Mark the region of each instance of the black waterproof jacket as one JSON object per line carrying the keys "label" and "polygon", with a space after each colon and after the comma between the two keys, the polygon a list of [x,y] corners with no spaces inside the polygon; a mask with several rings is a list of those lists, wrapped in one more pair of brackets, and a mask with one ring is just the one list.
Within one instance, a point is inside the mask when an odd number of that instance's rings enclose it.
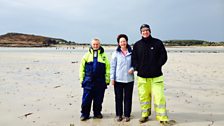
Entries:
{"label": "black waterproof jacket", "polygon": [[151,37],[145,38],[143,38],[135,43],[133,47],[132,58],[132,64],[134,68],[137,72],[137,75],[144,78],[149,78],[158,77],[162,75],[163,75],[162,70],[162,66],[166,63],[167,59],[167,53],[165,48],[161,40],[154,38],[150,36]]}

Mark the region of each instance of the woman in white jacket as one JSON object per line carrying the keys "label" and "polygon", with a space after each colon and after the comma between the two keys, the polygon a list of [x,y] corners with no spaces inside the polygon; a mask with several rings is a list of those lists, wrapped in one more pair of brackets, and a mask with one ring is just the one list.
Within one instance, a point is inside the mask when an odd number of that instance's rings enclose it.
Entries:
{"label": "woman in white jacket", "polygon": [[123,34],[119,34],[117,38],[118,46],[115,52],[114,51],[112,55],[111,64],[110,77],[112,85],[114,85],[115,98],[115,102],[117,121],[119,122],[123,120],[123,110],[124,112],[124,118],[126,122],[130,121],[130,117],[132,105],[132,98],[134,82],[134,70],[132,66],[131,65],[131,56],[132,50],[130,46],[128,44],[128,39],[127,35]]}

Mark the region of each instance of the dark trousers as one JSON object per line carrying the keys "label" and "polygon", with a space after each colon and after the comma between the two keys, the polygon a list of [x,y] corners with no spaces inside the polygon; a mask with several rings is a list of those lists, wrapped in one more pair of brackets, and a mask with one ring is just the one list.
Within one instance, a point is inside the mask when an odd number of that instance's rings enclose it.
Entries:
{"label": "dark trousers", "polygon": [[130,117],[132,106],[132,98],[134,82],[124,83],[119,82],[115,82],[114,88],[115,94],[116,116],[122,116],[123,114],[123,102],[124,104],[124,116],[126,117]]}
{"label": "dark trousers", "polygon": [[95,87],[92,89],[87,89],[83,88],[83,94],[82,98],[81,113],[82,115],[81,116],[85,117],[89,117],[90,115],[91,105],[93,100],[93,112],[94,116],[96,116],[100,114],[101,114],[103,100],[104,96],[105,88],[99,87]]}

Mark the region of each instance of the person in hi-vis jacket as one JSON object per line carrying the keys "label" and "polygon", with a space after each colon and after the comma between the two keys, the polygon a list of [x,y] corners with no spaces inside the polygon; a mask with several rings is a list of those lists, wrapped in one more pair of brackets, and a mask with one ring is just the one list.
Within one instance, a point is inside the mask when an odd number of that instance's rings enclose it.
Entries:
{"label": "person in hi-vis jacket", "polygon": [[99,39],[96,38],[92,40],[91,45],[91,46],[88,51],[83,57],[81,62],[80,69],[79,78],[80,76],[80,82],[82,86],[83,90],[82,102],[81,107],[81,115],[80,120],[82,121],[89,120],[92,101],[93,101],[93,112],[94,118],[103,118],[103,117],[102,113],[101,113],[105,90],[109,84],[110,82],[110,64],[107,56],[104,51],[103,47],[101,47]]}

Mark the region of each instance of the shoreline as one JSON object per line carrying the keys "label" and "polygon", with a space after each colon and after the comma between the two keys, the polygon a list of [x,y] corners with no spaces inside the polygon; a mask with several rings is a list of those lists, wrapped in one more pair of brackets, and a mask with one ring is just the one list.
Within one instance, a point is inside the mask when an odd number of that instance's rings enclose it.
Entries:
{"label": "shoreline", "polygon": [[[166,46],[166,49],[168,53],[224,53],[224,46],[182,46]],[[78,51],[76,50],[83,51],[81,50],[86,51],[90,46],[88,45],[82,46],[78,45],[80,46],[65,46],[47,47],[0,47],[0,52],[2,51],[19,50],[17,51],[22,50],[20,51],[27,50],[33,51],[42,50],[55,51],[59,50],[64,51]],[[106,50],[104,51],[109,51],[109,52],[113,51],[118,47],[116,46],[104,46],[102,47]]]}

